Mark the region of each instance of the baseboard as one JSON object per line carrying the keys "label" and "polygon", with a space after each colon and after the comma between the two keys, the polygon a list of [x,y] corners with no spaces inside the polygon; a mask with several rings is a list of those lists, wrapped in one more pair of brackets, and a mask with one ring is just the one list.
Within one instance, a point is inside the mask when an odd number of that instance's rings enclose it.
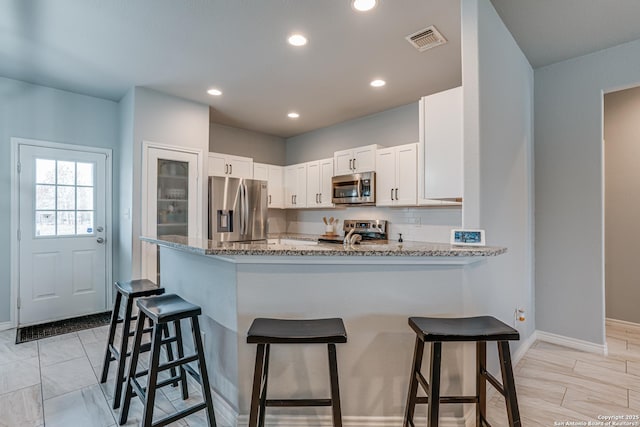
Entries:
{"label": "baseboard", "polygon": [[11,321],[7,321],[9,322],[4,322],[0,323],[0,331],[2,331],[6,330],[11,329],[14,327]]}
{"label": "baseboard", "polygon": [[538,331],[534,331],[526,340],[522,341],[520,346],[519,346],[517,351],[512,354],[512,365],[515,367],[519,361],[523,358],[527,351],[528,351],[538,338]]}
{"label": "baseboard", "polygon": [[616,325],[621,326],[628,327],[640,330],[640,324],[638,323],[631,322],[622,320],[607,318],[605,318],[606,322],[606,324]]}
{"label": "baseboard", "polygon": [[[313,416],[271,415],[267,415],[265,422],[265,427],[333,427],[331,415]],[[343,427],[396,427],[403,424],[403,416],[343,416],[342,423]],[[465,427],[465,417],[441,417],[439,425],[443,427]],[[239,415],[235,424],[228,424],[232,427],[246,426],[248,423],[248,415]],[[416,416],[416,426],[422,425],[426,426],[426,417],[424,423],[420,423]],[[227,426],[227,424],[218,423],[221,426]]]}
{"label": "baseboard", "polygon": [[598,344],[586,341],[537,330],[535,333],[538,340],[567,347],[574,349],[596,354],[605,355],[607,354],[607,344]]}

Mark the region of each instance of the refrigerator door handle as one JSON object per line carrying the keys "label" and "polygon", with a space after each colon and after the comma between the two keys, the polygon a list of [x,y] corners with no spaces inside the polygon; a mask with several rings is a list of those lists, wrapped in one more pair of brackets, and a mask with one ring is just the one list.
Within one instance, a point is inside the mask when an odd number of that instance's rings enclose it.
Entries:
{"label": "refrigerator door handle", "polygon": [[243,184],[245,200],[245,204],[244,208],[245,208],[244,212],[245,218],[244,222],[245,226],[245,234],[249,233],[248,232],[249,224],[249,208],[248,199],[247,192],[248,194],[247,185]]}

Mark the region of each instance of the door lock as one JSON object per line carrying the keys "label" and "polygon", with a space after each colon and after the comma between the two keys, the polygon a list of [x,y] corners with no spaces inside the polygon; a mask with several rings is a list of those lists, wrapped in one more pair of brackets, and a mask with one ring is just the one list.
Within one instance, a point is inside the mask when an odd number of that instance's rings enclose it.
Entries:
{"label": "door lock", "polygon": [[104,230],[105,229],[101,226],[97,226],[99,227],[96,227],[96,231],[99,232],[103,232]]}

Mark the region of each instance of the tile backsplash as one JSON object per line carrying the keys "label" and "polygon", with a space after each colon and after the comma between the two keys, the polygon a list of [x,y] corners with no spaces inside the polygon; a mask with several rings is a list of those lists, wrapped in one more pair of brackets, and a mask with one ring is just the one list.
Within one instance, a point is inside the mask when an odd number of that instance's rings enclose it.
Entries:
{"label": "tile backsplash", "polygon": [[350,207],[346,208],[326,209],[285,210],[269,209],[269,232],[281,232],[315,234],[323,234],[324,230],[323,216],[328,218],[332,216],[340,221],[338,227],[340,234],[342,231],[342,221],[346,219],[381,219],[389,221],[389,240],[397,240],[401,232],[405,241],[449,242],[450,230],[461,225],[461,208],[457,207],[445,208],[424,208],[416,207],[396,208],[374,207]]}

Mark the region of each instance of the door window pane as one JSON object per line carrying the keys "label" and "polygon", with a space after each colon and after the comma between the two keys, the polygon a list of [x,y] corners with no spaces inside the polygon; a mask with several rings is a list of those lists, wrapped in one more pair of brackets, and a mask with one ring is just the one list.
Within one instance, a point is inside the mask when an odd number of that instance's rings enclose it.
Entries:
{"label": "door window pane", "polygon": [[93,235],[95,231],[95,200],[94,183],[95,163],[35,159],[36,172],[34,221],[36,237],[62,235],[66,236],[79,235]]}
{"label": "door window pane", "polygon": [[93,187],[77,187],[77,210],[93,210],[93,201],[94,203],[93,194]]}
{"label": "door window pane", "polygon": [[94,226],[93,222],[94,212],[92,211],[77,211],[77,234],[93,234],[93,230]]}
{"label": "door window pane", "polygon": [[71,186],[57,186],[57,210],[75,210],[75,187]]}
{"label": "door window pane", "polygon": [[56,160],[36,159],[36,183],[45,184],[55,184],[56,180]]}
{"label": "door window pane", "polygon": [[75,162],[57,161],[57,185],[75,185]]}
{"label": "door window pane", "polygon": [[35,218],[35,224],[36,236],[52,236],[56,234],[55,224],[56,216],[55,211],[37,211]]}
{"label": "door window pane", "polygon": [[36,210],[50,210],[55,209],[55,203],[56,197],[55,193],[56,187],[53,185],[36,185]]}
{"label": "door window pane", "polygon": [[76,234],[75,225],[75,211],[57,211],[57,235],[71,235]]}
{"label": "door window pane", "polygon": [[77,163],[77,186],[93,186],[94,176],[94,163]]}

